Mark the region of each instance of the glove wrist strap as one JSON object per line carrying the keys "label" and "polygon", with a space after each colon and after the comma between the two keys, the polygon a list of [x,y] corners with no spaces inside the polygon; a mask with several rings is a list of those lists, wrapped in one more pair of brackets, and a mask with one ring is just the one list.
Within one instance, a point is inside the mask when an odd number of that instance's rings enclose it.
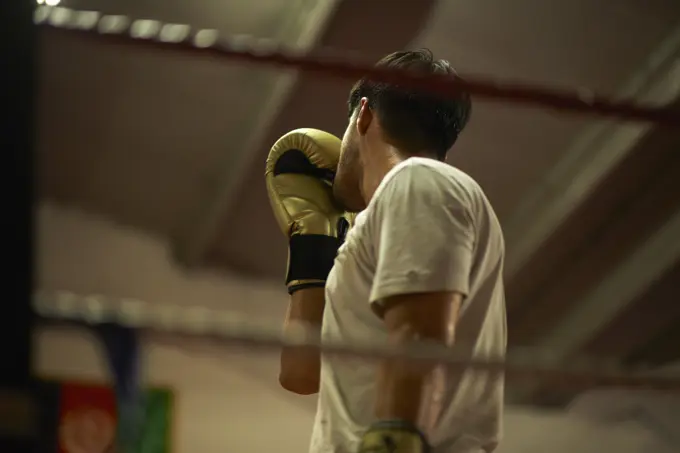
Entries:
{"label": "glove wrist strap", "polygon": [[334,237],[323,235],[295,235],[290,238],[289,247],[289,258],[286,282],[290,294],[298,290],[309,287],[323,287],[333,264],[342,240]]}

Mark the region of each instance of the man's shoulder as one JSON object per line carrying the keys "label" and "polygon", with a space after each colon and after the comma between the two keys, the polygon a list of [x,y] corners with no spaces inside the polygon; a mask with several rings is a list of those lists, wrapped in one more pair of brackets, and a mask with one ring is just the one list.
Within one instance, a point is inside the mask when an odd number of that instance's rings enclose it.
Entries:
{"label": "man's shoulder", "polygon": [[395,188],[396,192],[421,191],[445,194],[466,199],[477,194],[484,196],[481,187],[470,175],[459,169],[444,162],[427,158],[413,157],[403,161],[393,168],[386,176],[381,185],[386,186],[391,185]]}
{"label": "man's shoulder", "polygon": [[415,171],[424,174],[430,174],[439,181],[446,181],[451,184],[458,184],[471,187],[475,189],[479,189],[479,184],[475,181],[473,177],[456,167],[445,162],[432,159],[415,157],[404,161]]}
{"label": "man's shoulder", "polygon": [[385,179],[404,179],[412,176],[425,177],[422,179],[438,183],[467,185],[475,188],[479,187],[478,183],[469,175],[462,170],[445,162],[439,161],[434,159],[419,157],[411,157],[401,162],[397,165],[386,175]]}

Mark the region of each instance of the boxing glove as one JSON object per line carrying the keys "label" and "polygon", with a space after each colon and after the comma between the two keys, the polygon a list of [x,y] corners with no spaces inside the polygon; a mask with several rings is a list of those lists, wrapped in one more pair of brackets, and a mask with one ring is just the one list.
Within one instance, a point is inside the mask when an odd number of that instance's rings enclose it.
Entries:
{"label": "boxing glove", "polygon": [[431,453],[431,448],[424,435],[413,425],[405,421],[397,420],[390,421],[381,421],[374,423],[362,437],[357,453]]}
{"label": "boxing glove", "polygon": [[310,287],[323,287],[338,250],[349,228],[349,217],[335,201],[332,192],[332,185],[340,154],[341,140],[330,134],[316,129],[297,129],[282,136],[271,148],[266,163],[265,177],[270,203],[280,228],[289,240],[289,250],[286,283],[290,294],[300,289]]}

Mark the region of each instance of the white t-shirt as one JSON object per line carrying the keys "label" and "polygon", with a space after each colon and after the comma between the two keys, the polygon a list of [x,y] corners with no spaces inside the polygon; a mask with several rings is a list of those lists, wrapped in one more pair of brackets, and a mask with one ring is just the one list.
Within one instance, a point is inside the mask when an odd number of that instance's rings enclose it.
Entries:
{"label": "white t-shirt", "polygon": [[[392,295],[436,291],[458,291],[466,296],[456,327],[456,345],[464,345],[470,356],[503,357],[506,349],[506,319],[503,280],[504,243],[501,228],[492,208],[479,185],[468,175],[449,165],[432,159],[411,158],[394,167],[381,182],[366,210],[360,213],[339,252],[326,284],[326,304],[321,335],[325,340],[387,342],[387,330],[370,305]],[[438,369],[428,384],[422,420],[434,453],[475,453],[493,450],[500,439],[503,396],[503,376],[468,372],[454,374]],[[318,406],[309,453],[355,453],[362,435],[375,419],[374,410],[377,363],[337,356],[322,358]]]}

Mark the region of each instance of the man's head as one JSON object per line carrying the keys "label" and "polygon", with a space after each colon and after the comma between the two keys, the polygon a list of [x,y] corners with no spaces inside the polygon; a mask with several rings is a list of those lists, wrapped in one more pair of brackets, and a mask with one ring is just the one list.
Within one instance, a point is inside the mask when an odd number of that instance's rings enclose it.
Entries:
{"label": "man's head", "polygon": [[[471,102],[468,95],[462,95],[457,99],[441,97],[391,84],[362,79],[355,84],[349,95],[349,124],[343,138],[341,155],[334,185],[334,196],[350,210],[357,211],[366,207],[360,189],[364,171],[362,153],[368,152],[364,137],[374,128],[373,132],[379,131],[379,139],[398,150],[403,157],[418,155],[443,160],[467,122],[471,111]],[[421,74],[456,75],[453,69],[446,60],[435,60],[429,50],[395,52],[385,57],[376,64],[380,67],[411,71]]]}

